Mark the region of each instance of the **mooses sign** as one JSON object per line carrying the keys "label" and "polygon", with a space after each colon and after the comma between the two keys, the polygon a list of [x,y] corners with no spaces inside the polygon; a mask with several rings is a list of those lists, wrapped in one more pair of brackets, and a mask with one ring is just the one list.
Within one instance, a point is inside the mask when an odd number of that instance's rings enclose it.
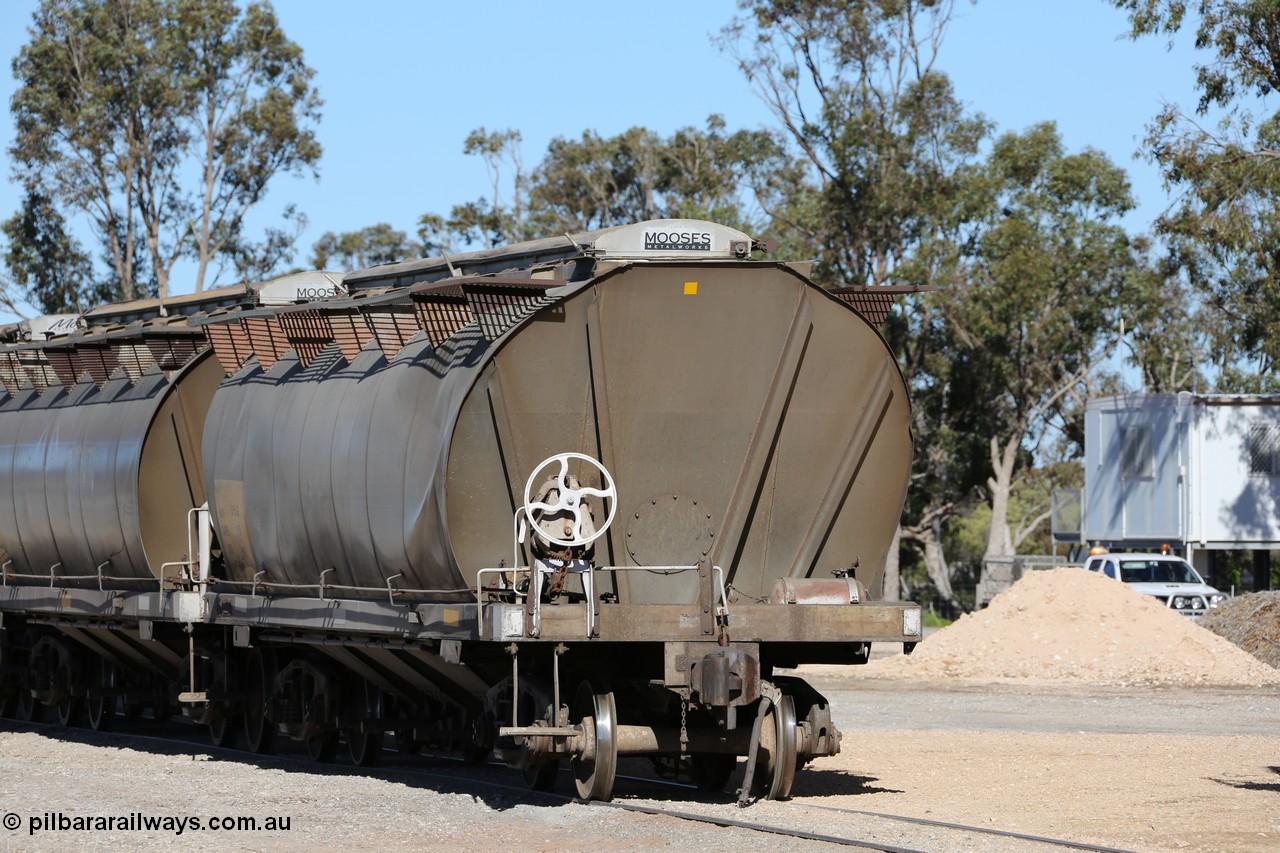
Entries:
{"label": "mooses sign", "polygon": [[708,221],[679,219],[675,220],[654,220],[607,229],[594,240],[590,248],[599,257],[620,259],[653,260],[679,258],[704,260],[717,257],[740,258],[750,253],[751,238],[741,231]]}
{"label": "mooses sign", "polygon": [[259,291],[259,303],[265,306],[295,304],[293,303],[316,301],[345,296],[347,291],[341,285],[342,274],[318,271],[310,271],[286,275],[263,284]]}

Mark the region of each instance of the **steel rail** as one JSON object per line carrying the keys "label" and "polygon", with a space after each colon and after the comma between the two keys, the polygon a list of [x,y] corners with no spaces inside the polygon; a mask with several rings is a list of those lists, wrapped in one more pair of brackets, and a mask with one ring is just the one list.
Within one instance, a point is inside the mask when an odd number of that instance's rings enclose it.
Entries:
{"label": "steel rail", "polygon": [[1102,853],[1134,853],[1128,849],[1105,846],[1035,835],[1013,831],[993,829],[937,820],[816,804],[811,804],[806,807],[826,811],[867,816],[934,827],[956,829],[1049,844]]}
{"label": "steel rail", "polygon": [[[203,727],[181,720],[165,721],[161,724],[188,728],[187,732],[162,734],[115,730],[104,732],[87,728],[69,727],[52,722],[4,718],[8,723],[48,732],[85,735],[84,741],[101,740],[133,740],[167,745],[192,744],[202,749],[255,762],[282,762],[307,768],[326,775],[358,772],[362,775],[392,777],[399,775],[426,777],[514,793],[529,797],[621,810],[838,845],[896,853],[924,853],[917,848],[901,847],[871,840],[810,832],[783,826],[746,821],[715,815],[623,801],[584,801],[575,796],[531,789],[522,784],[509,784],[479,777],[472,773],[413,767],[381,768],[360,768],[337,763],[319,763],[307,757],[283,754],[254,754],[238,748],[214,746],[204,738]],[[882,820],[1011,839],[1101,853],[1134,853],[1129,850],[1019,832],[909,816],[817,804],[798,803],[807,809],[870,817]],[[692,791],[694,786],[666,779],[619,774],[616,778],[646,785]],[[500,771],[507,765],[490,761],[486,766]],[[435,755],[437,759],[452,760],[449,755]],[[397,750],[388,746],[387,753],[398,754]]]}

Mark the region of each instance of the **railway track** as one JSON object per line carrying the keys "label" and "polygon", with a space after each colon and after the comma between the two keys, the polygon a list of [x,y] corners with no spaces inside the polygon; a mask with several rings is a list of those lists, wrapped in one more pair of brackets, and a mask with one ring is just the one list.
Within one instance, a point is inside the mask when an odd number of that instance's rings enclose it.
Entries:
{"label": "railway track", "polygon": [[[47,737],[91,745],[134,746],[150,752],[177,754],[196,748],[201,752],[248,763],[327,775],[362,775],[456,793],[499,792],[513,803],[535,805],[541,803],[614,810],[834,846],[902,853],[925,851],[974,849],[1009,851],[1081,850],[1102,853],[1125,853],[1116,848],[1001,829],[792,800],[785,804],[770,803],[746,810],[737,807],[731,792],[709,797],[690,785],[649,776],[620,773],[614,801],[584,803],[575,797],[551,791],[537,791],[511,779],[511,772],[499,763],[466,767],[458,760],[441,756],[408,756],[388,748],[384,766],[364,769],[340,763],[319,764],[307,757],[304,746],[287,744],[281,754],[265,756],[210,744],[204,729],[177,720],[157,725],[152,721],[132,722],[120,718],[118,728],[108,732],[63,727],[55,723],[3,720],[9,730],[38,732]],[[572,789],[572,780],[564,778],[559,787]],[[766,820],[751,819],[765,811]],[[829,831],[812,831],[819,824]]]}

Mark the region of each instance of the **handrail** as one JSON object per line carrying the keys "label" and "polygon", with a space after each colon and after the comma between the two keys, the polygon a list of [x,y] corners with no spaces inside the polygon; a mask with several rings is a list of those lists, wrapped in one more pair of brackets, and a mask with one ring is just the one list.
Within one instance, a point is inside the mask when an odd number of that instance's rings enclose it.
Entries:
{"label": "handrail", "polygon": [[[533,569],[529,567],[498,567],[477,570],[475,590],[477,609],[479,639],[485,639],[485,622],[483,618],[484,593],[498,591],[483,586],[483,579],[489,575],[526,574],[532,575]],[[589,564],[587,571],[583,572],[585,588],[594,590],[594,572],[662,572],[672,574],[698,570],[699,565],[661,566],[606,566],[596,567]],[[713,566],[717,581],[720,603],[720,617],[729,617],[729,605],[723,570],[720,566]],[[595,603],[589,594],[586,609],[587,638],[591,637],[594,627]],[[541,596],[536,596],[534,600],[534,637],[540,624]],[[531,583],[526,598],[533,593],[534,584]]]}

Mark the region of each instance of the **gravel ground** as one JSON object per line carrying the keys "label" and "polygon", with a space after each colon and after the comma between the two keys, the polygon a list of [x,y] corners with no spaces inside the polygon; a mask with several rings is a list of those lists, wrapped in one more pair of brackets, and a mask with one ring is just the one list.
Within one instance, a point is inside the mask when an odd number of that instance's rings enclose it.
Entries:
{"label": "gravel ground", "polygon": [[[1280,672],[1235,645],[1112,580],[1069,569],[1032,573],[993,601],[990,607],[926,637],[910,659],[877,649],[866,668],[808,667],[800,673],[829,698],[844,741],[840,755],[814,762],[797,776],[792,799],[738,809],[729,795],[710,802],[622,778],[614,791],[619,801],[929,851],[974,850],[1014,853],[1045,848],[1012,838],[962,836],[942,828],[887,822],[854,811],[904,815],[1137,850],[1280,851]],[[563,851],[697,850],[712,853],[832,849],[830,844],[577,803],[551,803],[517,788],[484,787],[477,779],[520,785],[511,772],[393,756],[392,768],[374,772],[279,759],[256,759],[204,746],[202,741],[106,740],[93,733],[0,723],[0,782],[6,850],[204,848],[245,850],[364,849]],[[224,817],[287,821],[287,830],[211,829],[211,819]],[[170,826],[136,828],[136,815],[169,820]],[[192,728],[169,724],[170,732],[191,734]]]}
{"label": "gravel ground", "polygon": [[[622,779],[616,791],[623,801],[695,811],[926,850],[969,849],[1012,852],[1036,848],[1012,839],[958,840],[941,830],[893,825],[829,809],[874,811],[978,825],[1139,850],[1273,851],[1280,848],[1280,692],[1272,689],[1133,689],[866,679],[848,670],[814,668],[804,673],[831,699],[844,737],[842,754],[816,762],[798,775],[792,800],[739,810],[729,802],[653,801],[646,786]],[[329,769],[293,762],[242,759],[195,743],[106,745],[92,732],[27,731],[19,724],[0,724],[0,799],[21,824],[5,837],[5,850],[150,849],[159,846],[260,850],[363,849],[574,851],[668,850],[757,851],[834,849],[824,844],[578,804],[540,805],[516,791],[497,791],[412,772],[414,766],[461,772],[456,765],[405,761],[373,774],[339,766]],[[289,818],[288,832],[138,830],[29,832],[33,821],[134,814],[156,816]],[[481,770],[478,775],[516,783],[513,773]]]}

